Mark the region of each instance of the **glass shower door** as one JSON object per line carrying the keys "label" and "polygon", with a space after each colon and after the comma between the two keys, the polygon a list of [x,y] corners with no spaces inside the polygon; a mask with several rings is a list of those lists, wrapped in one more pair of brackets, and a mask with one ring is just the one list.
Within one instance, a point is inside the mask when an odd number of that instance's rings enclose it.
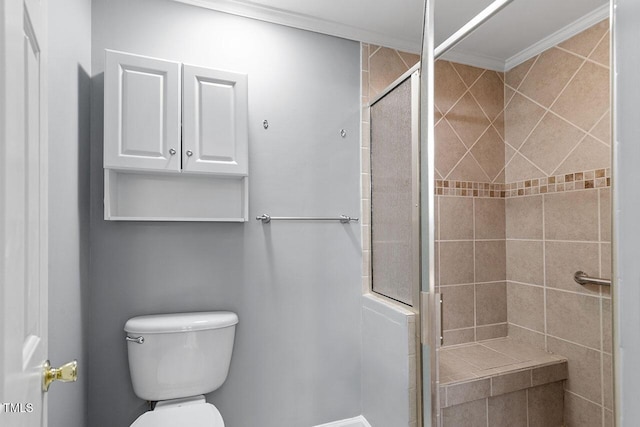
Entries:
{"label": "glass shower door", "polygon": [[419,78],[416,66],[403,75],[376,99],[372,103],[370,108],[371,122],[371,208],[372,291],[412,307],[418,307],[419,271],[419,225],[418,124]]}
{"label": "glass shower door", "polygon": [[[486,8],[476,15],[458,30],[435,47],[435,12],[436,0],[426,0],[420,75],[420,235],[420,248],[421,256],[418,264],[420,268],[420,299],[422,375],[422,403],[423,425],[436,427],[442,424],[440,405],[439,384],[439,349],[443,341],[443,303],[440,291],[436,283],[435,240],[436,221],[435,206],[435,135],[434,130],[435,118],[435,60],[452,48],[514,0],[496,0],[491,3],[481,2]],[[461,11],[465,13],[473,12],[472,8],[466,11],[462,7]]]}

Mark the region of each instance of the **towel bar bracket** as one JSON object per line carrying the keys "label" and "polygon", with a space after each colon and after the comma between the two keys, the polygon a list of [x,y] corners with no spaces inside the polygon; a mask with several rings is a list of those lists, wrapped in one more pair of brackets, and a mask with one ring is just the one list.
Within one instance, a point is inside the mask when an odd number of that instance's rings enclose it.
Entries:
{"label": "towel bar bracket", "polygon": [[574,275],[575,282],[581,285],[587,285],[591,284],[607,286],[611,286],[611,280],[602,278],[590,277],[585,272],[581,271],[577,271]]}

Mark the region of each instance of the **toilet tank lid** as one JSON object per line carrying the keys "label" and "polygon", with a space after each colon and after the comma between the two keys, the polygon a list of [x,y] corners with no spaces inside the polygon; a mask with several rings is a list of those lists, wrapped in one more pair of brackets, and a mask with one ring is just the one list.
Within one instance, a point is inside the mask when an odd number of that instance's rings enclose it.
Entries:
{"label": "toilet tank lid", "polygon": [[140,316],[129,319],[124,326],[125,331],[131,333],[164,333],[194,331],[202,330],[217,329],[232,326],[238,323],[238,317],[235,313],[226,311],[217,311],[215,312],[200,312],[150,315]]}

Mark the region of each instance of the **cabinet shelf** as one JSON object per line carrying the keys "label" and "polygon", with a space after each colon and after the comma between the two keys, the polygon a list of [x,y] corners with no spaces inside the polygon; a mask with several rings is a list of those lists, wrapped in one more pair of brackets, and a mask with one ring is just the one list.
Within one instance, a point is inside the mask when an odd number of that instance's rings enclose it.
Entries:
{"label": "cabinet shelf", "polygon": [[143,173],[105,169],[105,220],[120,221],[157,221],[218,222],[248,222],[248,177],[226,177],[209,175],[181,174],[172,174],[148,172]]}

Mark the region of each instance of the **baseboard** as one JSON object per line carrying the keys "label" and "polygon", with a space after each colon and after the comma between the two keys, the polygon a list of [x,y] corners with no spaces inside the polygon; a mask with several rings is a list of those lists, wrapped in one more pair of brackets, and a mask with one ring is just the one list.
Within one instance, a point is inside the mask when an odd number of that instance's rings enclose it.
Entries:
{"label": "baseboard", "polygon": [[372,427],[362,415],[357,417],[332,422],[320,425],[314,427]]}

